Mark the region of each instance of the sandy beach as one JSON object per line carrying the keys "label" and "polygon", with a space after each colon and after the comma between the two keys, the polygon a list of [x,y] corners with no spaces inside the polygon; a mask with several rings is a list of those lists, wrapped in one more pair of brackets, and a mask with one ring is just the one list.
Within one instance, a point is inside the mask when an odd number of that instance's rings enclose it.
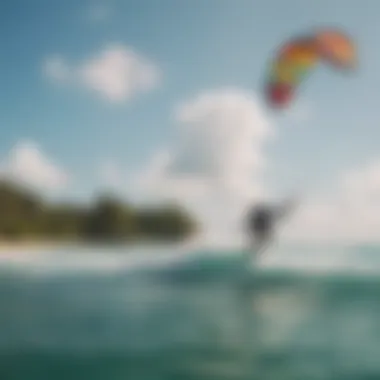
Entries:
{"label": "sandy beach", "polygon": [[43,251],[49,250],[63,245],[63,243],[54,242],[32,241],[27,241],[23,242],[0,242],[0,258],[4,258],[18,254],[24,255],[27,254],[39,253]]}

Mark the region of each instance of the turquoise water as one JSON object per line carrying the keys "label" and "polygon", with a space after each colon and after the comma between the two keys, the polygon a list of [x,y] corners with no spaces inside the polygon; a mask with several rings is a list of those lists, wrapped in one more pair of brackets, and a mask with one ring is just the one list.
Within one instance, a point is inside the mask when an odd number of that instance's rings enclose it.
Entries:
{"label": "turquoise water", "polygon": [[130,255],[115,249],[104,252],[66,250],[33,258],[10,261],[4,260],[0,266],[0,380],[53,380],[180,379],[380,379],[380,251],[375,247],[357,247],[351,250],[334,248],[328,252],[309,248],[275,253],[256,268],[248,270],[238,251],[220,254],[202,252],[179,259],[161,252],[152,252],[141,255]]}

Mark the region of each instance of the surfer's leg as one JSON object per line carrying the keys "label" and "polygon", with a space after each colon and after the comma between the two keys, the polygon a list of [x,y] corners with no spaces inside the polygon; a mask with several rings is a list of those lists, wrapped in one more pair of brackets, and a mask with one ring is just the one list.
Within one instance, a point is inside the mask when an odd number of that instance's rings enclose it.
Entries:
{"label": "surfer's leg", "polygon": [[269,233],[263,233],[257,238],[256,249],[255,248],[256,257],[258,257],[262,256],[269,247],[271,244],[273,239],[272,238],[272,234],[268,232]]}

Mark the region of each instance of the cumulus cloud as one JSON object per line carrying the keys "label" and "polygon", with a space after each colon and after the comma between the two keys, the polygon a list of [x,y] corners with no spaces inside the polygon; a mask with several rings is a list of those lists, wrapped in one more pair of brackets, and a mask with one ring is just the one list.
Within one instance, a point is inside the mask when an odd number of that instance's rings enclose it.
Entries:
{"label": "cumulus cloud", "polygon": [[159,84],[161,75],[160,71],[156,65],[133,49],[120,44],[115,44],[106,46],[96,54],[81,62],[74,64],[68,63],[64,58],[55,56],[47,58],[44,63],[43,68],[45,75],[55,82],[65,82],[92,91],[110,102],[119,103],[130,100],[135,95],[148,92],[154,89]]}
{"label": "cumulus cloud", "polygon": [[262,178],[262,171],[267,163],[264,154],[264,146],[268,139],[274,135],[272,127],[254,95],[237,89],[226,89],[203,93],[178,106],[172,114],[178,126],[178,140],[173,148],[161,152],[155,156],[140,177],[140,188],[150,189],[155,195],[169,196],[178,199],[190,208],[203,223],[209,239],[219,241],[223,238],[231,239],[231,233],[235,235],[240,229],[240,218],[248,203],[256,197],[269,195]]}
{"label": "cumulus cloud", "polygon": [[296,214],[284,233],[288,237],[299,240],[332,240],[348,242],[357,242],[380,241],[380,158],[347,171],[341,175],[336,184],[331,185],[332,191],[327,197],[316,196],[305,201]]}
{"label": "cumulus cloud", "polygon": [[[178,137],[173,147],[168,147],[155,155],[138,178],[139,195],[148,190],[152,197],[170,197],[178,200],[189,208],[202,223],[205,231],[203,238],[213,243],[234,242],[242,243],[242,218],[248,205],[257,200],[272,198],[271,190],[265,185],[264,174],[269,165],[264,147],[274,135],[273,128],[254,95],[243,91],[228,89],[201,94],[177,107],[173,115],[178,127]],[[301,198],[298,209],[280,231],[283,238],[298,241],[336,241],[341,242],[380,241],[380,158],[346,171],[332,184],[330,193],[326,195],[317,194],[306,194],[305,198]]]}
{"label": "cumulus cloud", "polygon": [[60,168],[51,161],[41,150],[36,143],[28,141],[22,141],[15,145],[6,159],[3,161],[0,172],[2,177],[25,185],[48,190],[56,190],[65,186],[68,181],[68,176],[63,169]]}

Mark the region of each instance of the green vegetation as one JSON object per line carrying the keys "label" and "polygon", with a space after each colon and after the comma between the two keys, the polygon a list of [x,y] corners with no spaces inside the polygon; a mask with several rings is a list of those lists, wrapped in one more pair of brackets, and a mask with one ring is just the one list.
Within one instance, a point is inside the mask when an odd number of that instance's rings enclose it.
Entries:
{"label": "green vegetation", "polygon": [[137,208],[122,202],[114,197],[105,195],[98,197],[92,205],[87,207],[73,204],[52,204],[33,193],[8,182],[0,181],[0,240],[66,240],[75,241],[80,240],[92,242],[126,242],[140,240],[178,241],[190,236],[196,229],[196,223],[181,207],[174,205],[168,205],[152,208]]}

